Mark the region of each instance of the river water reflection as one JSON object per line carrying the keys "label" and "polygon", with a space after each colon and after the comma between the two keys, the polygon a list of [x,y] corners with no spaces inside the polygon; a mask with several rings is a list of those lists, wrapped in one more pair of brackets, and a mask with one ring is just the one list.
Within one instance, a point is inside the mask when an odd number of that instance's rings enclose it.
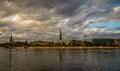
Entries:
{"label": "river water reflection", "polygon": [[116,49],[117,50],[43,50],[27,49],[11,49],[13,50],[1,48],[0,51],[0,71],[120,71],[120,50]]}

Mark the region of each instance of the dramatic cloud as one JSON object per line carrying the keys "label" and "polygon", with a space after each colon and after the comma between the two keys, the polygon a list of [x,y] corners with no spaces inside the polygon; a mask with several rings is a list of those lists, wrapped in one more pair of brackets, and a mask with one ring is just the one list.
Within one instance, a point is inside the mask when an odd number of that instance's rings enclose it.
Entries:
{"label": "dramatic cloud", "polygon": [[[75,0],[0,0],[0,35],[1,41],[8,41],[9,35],[12,34],[15,38],[15,40],[32,40],[30,41],[37,40],[55,40],[59,39],[59,29],[62,28],[63,38],[66,39],[81,39],[85,36],[83,35],[87,35],[87,38],[96,38],[94,37],[100,38],[105,36],[109,36],[114,37],[113,34],[119,34],[119,27],[118,28],[118,29],[114,29],[120,24],[120,4],[119,0]],[[111,23],[115,25],[114,26],[112,25],[111,24]],[[95,35],[95,37],[92,36]],[[102,23],[102,27],[101,25]]]}
{"label": "dramatic cloud", "polygon": [[116,6],[118,7],[114,7],[113,11],[110,16],[109,19],[112,21],[118,21],[119,23],[120,19],[120,6]]}

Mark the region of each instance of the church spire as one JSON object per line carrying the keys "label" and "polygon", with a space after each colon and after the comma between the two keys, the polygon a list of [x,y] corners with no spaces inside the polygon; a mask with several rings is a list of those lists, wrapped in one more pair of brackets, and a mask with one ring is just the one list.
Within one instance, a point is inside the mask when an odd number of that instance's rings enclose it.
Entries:
{"label": "church spire", "polygon": [[60,27],[60,29],[59,40],[62,40],[62,32]]}
{"label": "church spire", "polygon": [[13,38],[11,34],[10,38],[10,42],[13,42]]}

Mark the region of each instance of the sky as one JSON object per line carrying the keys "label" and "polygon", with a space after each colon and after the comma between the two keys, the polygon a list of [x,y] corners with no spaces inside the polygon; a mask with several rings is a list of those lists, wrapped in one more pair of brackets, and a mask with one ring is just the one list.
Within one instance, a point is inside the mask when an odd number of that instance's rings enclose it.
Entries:
{"label": "sky", "polygon": [[[14,39],[19,41],[24,40],[34,41],[35,40],[55,40],[59,39],[59,32],[60,28],[62,29],[62,33],[63,39],[74,40],[88,39],[99,38],[120,38],[120,0],[0,0],[0,41],[8,41],[11,34],[13,35]],[[83,36],[86,35],[86,37]]]}

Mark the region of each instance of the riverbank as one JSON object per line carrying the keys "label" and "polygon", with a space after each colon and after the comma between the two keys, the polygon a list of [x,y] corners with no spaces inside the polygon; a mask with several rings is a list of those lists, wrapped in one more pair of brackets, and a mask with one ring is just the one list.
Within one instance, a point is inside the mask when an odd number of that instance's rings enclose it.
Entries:
{"label": "riverbank", "polygon": [[[77,49],[83,50],[92,49],[107,49],[105,50],[109,49],[107,50],[111,49],[109,50],[114,49],[120,49],[120,47],[105,47],[102,46],[98,47],[27,47],[29,48],[23,47],[13,47],[13,49],[64,49],[62,50],[67,49],[74,49],[72,50]],[[5,47],[0,47],[3,48]]]}
{"label": "riverbank", "polygon": [[31,49],[120,49],[120,47],[28,47]]}

